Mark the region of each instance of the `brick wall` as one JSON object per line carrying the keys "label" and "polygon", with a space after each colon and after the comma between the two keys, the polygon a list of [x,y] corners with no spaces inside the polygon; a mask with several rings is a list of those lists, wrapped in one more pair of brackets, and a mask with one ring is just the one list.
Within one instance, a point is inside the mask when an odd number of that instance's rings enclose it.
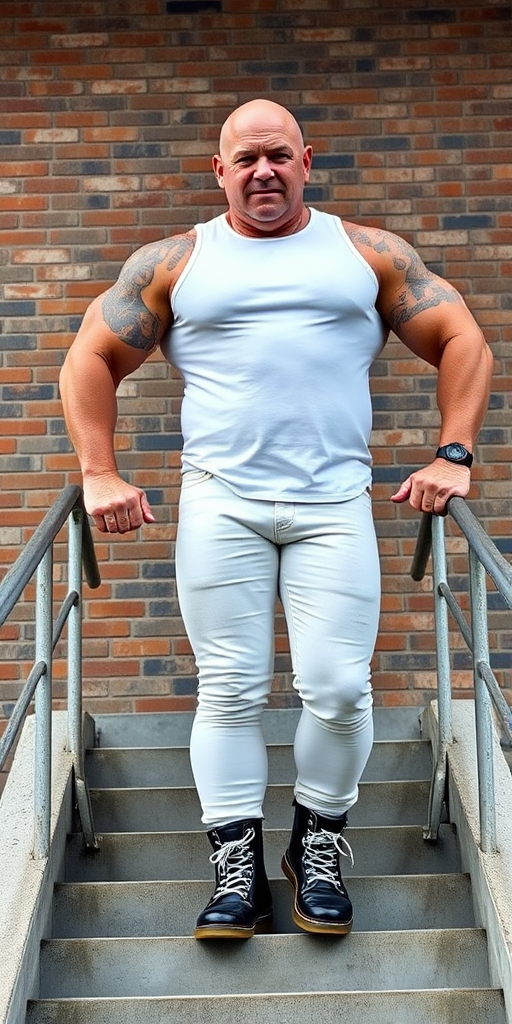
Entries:
{"label": "brick wall", "polygon": [[[478,448],[472,495],[475,509],[504,552],[511,552],[510,530],[512,234],[511,192],[512,83],[511,9],[509,3],[455,0],[439,5],[419,0],[246,0],[212,4],[127,0],[113,13],[109,0],[2,1],[0,75],[1,384],[1,560],[7,569],[55,496],[70,481],[79,481],[76,461],[65,435],[56,383],[60,366],[87,304],[115,278],[123,261],[138,245],[186,228],[221,211],[223,199],[209,167],[222,120],[237,103],[261,94],[286,104],[297,114],[316,153],[308,201],[325,210],[399,232],[415,244],[428,264],[460,287],[495,351],[496,373],[491,406]],[[148,490],[159,523],[132,537],[97,541],[104,584],[85,601],[85,699],[90,711],[191,707],[194,700],[194,666],[177,607],[172,559],[179,480],[179,379],[155,356],[121,387],[118,449],[121,471]],[[373,669],[377,703],[421,703],[431,695],[434,684],[431,581],[413,584],[408,577],[418,518],[405,507],[392,507],[388,497],[408,471],[424,461],[436,445],[435,379],[393,340],[372,373],[374,405],[375,510],[381,549],[384,593],[381,631]],[[31,591],[0,634],[0,713],[8,717],[32,653]],[[510,688],[510,622],[493,594],[493,638],[501,649],[494,662]],[[282,617],[278,612],[275,702],[290,700],[289,661]],[[467,655],[456,640],[454,684],[463,695],[470,684]],[[454,571],[463,591],[463,543],[450,529]],[[59,657],[55,675],[56,701],[64,699],[65,662]],[[56,586],[60,594],[64,573],[57,551]]]}

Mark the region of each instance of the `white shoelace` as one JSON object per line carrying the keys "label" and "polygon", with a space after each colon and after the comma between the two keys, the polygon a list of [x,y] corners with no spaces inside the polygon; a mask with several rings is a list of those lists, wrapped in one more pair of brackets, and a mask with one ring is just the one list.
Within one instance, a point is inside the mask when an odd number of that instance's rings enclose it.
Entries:
{"label": "white shoelace", "polygon": [[252,881],[252,856],[250,845],[255,835],[254,828],[249,828],[241,840],[235,840],[225,843],[209,857],[211,864],[218,865],[219,873],[218,885],[215,891],[214,899],[237,892],[244,899],[247,895]]}
{"label": "white shoelace", "polygon": [[335,886],[339,891],[343,891],[338,875],[339,869],[338,854],[349,858],[353,868],[354,864],[353,852],[347,840],[339,833],[333,833],[323,829],[318,832],[308,832],[303,839],[305,851],[304,867],[309,883],[317,881],[325,881]]}

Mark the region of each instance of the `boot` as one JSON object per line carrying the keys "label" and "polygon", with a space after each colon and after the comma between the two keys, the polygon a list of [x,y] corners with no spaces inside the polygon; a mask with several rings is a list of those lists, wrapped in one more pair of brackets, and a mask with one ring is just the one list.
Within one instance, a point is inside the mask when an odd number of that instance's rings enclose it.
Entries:
{"label": "boot", "polygon": [[339,863],[339,854],[349,857],[353,866],[352,850],[342,834],[348,820],[345,813],[338,819],[329,818],[298,804],[294,800],[295,816],[289,846],[282,860],[282,870],[296,891],[292,913],[294,923],[307,932],[326,934],[346,934],[351,930],[353,919],[352,905],[342,879]]}
{"label": "boot", "polygon": [[272,899],[263,861],[262,819],[250,819],[237,821],[210,830],[207,834],[214,851],[209,860],[215,865],[216,886],[213,896],[198,918],[194,934],[197,939],[220,938],[249,938],[257,931],[269,931],[272,924]]}

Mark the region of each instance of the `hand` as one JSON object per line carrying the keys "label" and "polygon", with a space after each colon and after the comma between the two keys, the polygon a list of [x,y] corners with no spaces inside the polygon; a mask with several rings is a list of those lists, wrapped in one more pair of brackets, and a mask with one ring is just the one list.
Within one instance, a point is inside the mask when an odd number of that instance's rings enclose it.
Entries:
{"label": "hand", "polygon": [[144,491],[129,484],[116,474],[91,477],[84,481],[84,501],[86,510],[92,517],[99,531],[105,533],[124,533],[137,529],[145,523],[152,523],[156,522]]}
{"label": "hand", "polygon": [[444,513],[447,501],[454,495],[465,497],[470,489],[470,472],[469,468],[451,463],[444,459],[438,458],[429,465],[411,474],[401,485],[399,489],[390,499],[396,503],[402,503],[409,499],[410,504],[414,509],[439,515]]}

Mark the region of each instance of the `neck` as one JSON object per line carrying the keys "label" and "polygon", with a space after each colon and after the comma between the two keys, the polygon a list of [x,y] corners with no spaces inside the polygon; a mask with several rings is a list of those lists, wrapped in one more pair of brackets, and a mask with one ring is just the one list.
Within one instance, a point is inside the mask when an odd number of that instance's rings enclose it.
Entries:
{"label": "neck", "polygon": [[308,223],[310,219],[310,211],[307,207],[302,206],[298,213],[290,220],[276,227],[271,222],[267,224],[253,221],[247,222],[239,219],[232,210],[228,210],[226,217],[228,223],[233,230],[238,233],[247,237],[262,238],[282,237],[296,233],[302,230]]}

